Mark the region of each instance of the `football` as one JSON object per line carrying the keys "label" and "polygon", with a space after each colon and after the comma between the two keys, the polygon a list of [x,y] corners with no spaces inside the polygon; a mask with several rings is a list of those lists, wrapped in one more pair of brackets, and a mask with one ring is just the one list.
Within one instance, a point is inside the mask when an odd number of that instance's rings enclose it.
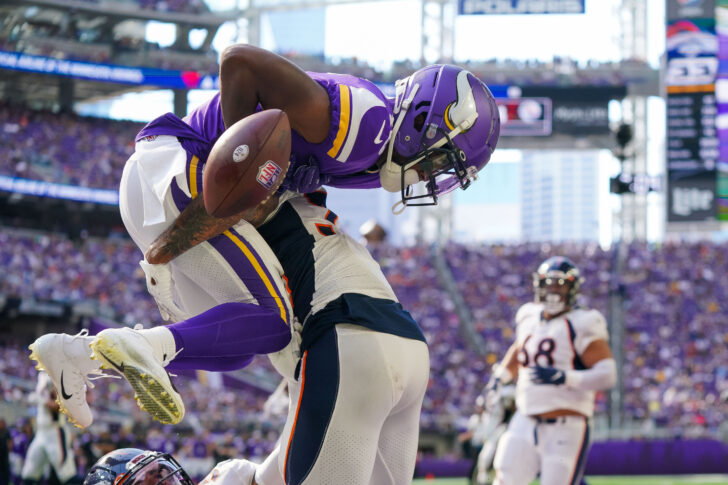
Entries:
{"label": "football", "polygon": [[252,208],[265,201],[276,191],[284,179],[288,170],[291,145],[290,125],[286,113],[278,109],[269,109],[258,112],[240,120],[227,129],[213,146],[203,172],[203,191],[205,210],[212,216],[221,218],[228,217]]}

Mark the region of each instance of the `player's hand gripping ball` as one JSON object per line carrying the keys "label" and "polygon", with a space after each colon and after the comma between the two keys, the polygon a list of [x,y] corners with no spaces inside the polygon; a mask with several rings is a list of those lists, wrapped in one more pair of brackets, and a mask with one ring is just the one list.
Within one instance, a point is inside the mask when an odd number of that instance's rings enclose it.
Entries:
{"label": "player's hand gripping ball", "polygon": [[285,178],[289,165],[291,146],[291,136],[289,120],[285,112],[277,109],[270,109],[255,113],[235,123],[224,132],[213,146],[203,172],[203,191],[205,210],[212,216],[221,218],[231,216],[252,208],[266,201],[278,188]]}

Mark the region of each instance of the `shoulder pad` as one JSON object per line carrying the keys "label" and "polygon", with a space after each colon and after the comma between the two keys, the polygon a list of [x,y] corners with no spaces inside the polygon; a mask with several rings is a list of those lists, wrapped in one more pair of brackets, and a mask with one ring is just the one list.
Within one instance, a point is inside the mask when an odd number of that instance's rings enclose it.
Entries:
{"label": "shoulder pad", "polygon": [[526,318],[530,316],[535,314],[539,314],[542,310],[541,305],[534,302],[528,302],[521,306],[517,312],[515,318],[515,322],[517,326]]}

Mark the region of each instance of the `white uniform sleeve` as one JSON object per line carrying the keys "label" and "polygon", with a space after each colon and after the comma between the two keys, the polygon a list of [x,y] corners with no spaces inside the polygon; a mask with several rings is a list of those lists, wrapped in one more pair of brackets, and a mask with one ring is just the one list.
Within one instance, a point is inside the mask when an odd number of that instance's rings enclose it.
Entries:
{"label": "white uniform sleeve", "polygon": [[254,477],[256,466],[247,460],[235,459],[231,459],[218,463],[215,467],[198,485],[250,485]]}
{"label": "white uniform sleeve", "polygon": [[590,344],[597,340],[603,340],[608,341],[608,336],[606,320],[598,310],[585,310],[579,312],[572,323],[574,327],[575,335],[574,348],[579,355],[583,354]]}
{"label": "white uniform sleeve", "polygon": [[[186,152],[181,149],[175,137],[160,137],[152,142],[140,142],[136,144],[136,149],[140,154],[147,150],[154,149],[154,156],[138,156],[138,172],[141,180],[144,214],[144,226],[154,225],[165,221],[164,201],[167,193],[170,189],[172,179],[179,175],[184,175],[186,168]],[[187,192],[187,184],[183,183],[179,185],[183,191]]]}
{"label": "white uniform sleeve", "polygon": [[519,341],[519,332],[522,331],[522,323],[531,315],[535,312],[540,312],[540,307],[533,302],[529,302],[521,306],[517,312],[514,321],[516,329],[516,340]]}

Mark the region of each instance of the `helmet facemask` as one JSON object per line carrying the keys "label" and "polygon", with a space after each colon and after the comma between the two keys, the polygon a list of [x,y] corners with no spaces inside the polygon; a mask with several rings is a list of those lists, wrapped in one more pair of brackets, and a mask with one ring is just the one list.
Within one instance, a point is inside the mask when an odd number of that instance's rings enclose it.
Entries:
{"label": "helmet facemask", "polygon": [[573,280],[568,279],[565,275],[551,272],[547,275],[534,274],[534,286],[536,297],[536,301],[543,304],[545,312],[550,315],[557,315],[566,311],[571,307],[574,298],[570,295],[575,295],[573,288]]}
{"label": "helmet facemask", "polygon": [[[487,162],[497,137],[497,109],[490,113],[496,117],[496,124],[491,127],[490,134],[494,133],[493,146],[488,148],[488,157],[481,161],[489,137],[483,136],[482,146],[475,160],[468,160],[468,151],[473,149],[464,138],[456,138],[472,129],[481,114],[475,99],[468,72],[453,66],[431,66],[421,71],[432,70],[428,73],[416,75],[397,81],[394,108],[394,120],[386,158],[380,172],[382,187],[391,192],[400,191],[402,210],[408,205],[436,205],[439,197],[459,187],[465,189],[476,179],[479,168]],[[452,92],[448,95],[432,87],[432,76],[435,71],[437,87],[446,73],[449,80],[442,86],[451,86]],[[413,185],[425,181],[425,194],[414,195]],[[482,96],[492,96],[482,84]],[[482,125],[478,130],[477,139],[481,139]],[[462,140],[467,144],[463,146],[455,140]],[[455,86],[455,78],[458,84],[457,97]],[[394,148],[396,143],[399,148],[395,155]]]}
{"label": "helmet facemask", "polygon": [[148,452],[138,461],[131,460],[127,466],[132,468],[126,473],[115,478],[114,485],[194,485],[194,483],[178,462],[171,455],[164,453]]}
{"label": "helmet facemask", "polygon": [[537,272],[533,274],[533,284],[536,302],[543,304],[545,313],[551,316],[555,316],[570,310],[575,305],[581,282],[583,281],[576,266],[571,262],[562,257],[554,257],[542,263]]}
{"label": "helmet facemask", "polygon": [[[435,124],[431,124],[426,133],[424,133],[420,142],[422,149],[412,157],[416,162],[401,164],[401,193],[403,205],[417,206],[436,205],[438,200],[438,195],[443,192],[439,190],[438,179],[442,180],[454,177],[458,182],[460,188],[465,189],[471,184],[471,180],[477,179],[477,170],[465,165],[466,157],[465,152],[457,146],[447,132]],[[406,185],[406,172],[409,166],[415,166],[417,171],[422,172],[420,178],[425,182],[426,194],[413,195],[412,185]],[[445,140],[441,146],[437,146],[439,142],[429,148],[424,140],[431,132],[438,133],[442,136],[441,140]]]}

